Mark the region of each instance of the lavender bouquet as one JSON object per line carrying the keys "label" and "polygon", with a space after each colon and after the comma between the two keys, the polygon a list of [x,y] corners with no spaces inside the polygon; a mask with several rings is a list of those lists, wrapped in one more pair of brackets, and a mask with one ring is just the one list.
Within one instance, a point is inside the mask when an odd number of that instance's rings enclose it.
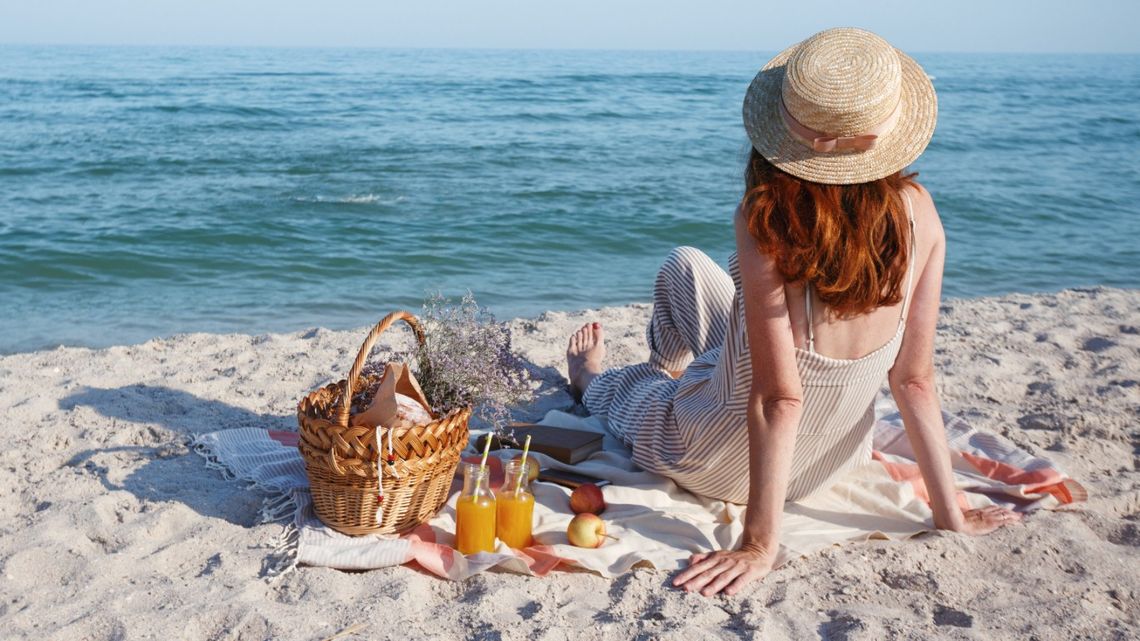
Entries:
{"label": "lavender bouquet", "polygon": [[473,406],[474,415],[498,431],[511,419],[509,407],[516,407],[531,400],[530,376],[523,362],[512,350],[510,331],[505,324],[498,323],[488,311],[477,304],[469,291],[457,303],[438,292],[427,297],[420,317],[426,338],[423,346],[418,346],[411,356],[416,365],[416,377],[435,414],[441,416],[458,407]]}

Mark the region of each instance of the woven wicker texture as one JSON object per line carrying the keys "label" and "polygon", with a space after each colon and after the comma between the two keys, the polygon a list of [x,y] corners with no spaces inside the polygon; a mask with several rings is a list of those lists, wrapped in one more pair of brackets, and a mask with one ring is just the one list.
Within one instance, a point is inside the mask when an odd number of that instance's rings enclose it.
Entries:
{"label": "woven wicker texture", "polygon": [[[754,148],[781,170],[807,180],[828,184],[852,184],[872,181],[903,169],[923,153],[933,134],[937,117],[937,98],[929,78],[916,62],[873,33],[851,28],[825,30],[775,56],[754,78],[744,99],[743,116],[745,128]],[[889,120],[897,107],[899,112],[894,126],[879,135],[872,149],[818,152],[790,132],[780,112],[781,100],[790,115],[805,126],[828,136],[853,136],[868,131]]]}
{"label": "woven wicker texture", "polygon": [[[388,315],[375,326],[363,343],[347,378],[314,391],[299,401],[297,414],[301,439],[298,445],[310,482],[315,512],[322,522],[336,530],[350,535],[403,533],[430,519],[446,502],[461,452],[467,446],[469,409],[458,409],[428,424],[392,430],[393,465],[382,463],[387,454],[388,429],[379,428],[385,451],[376,451],[377,428],[350,425],[351,396],[377,381],[377,376],[360,377],[366,360],[378,337],[399,319],[411,326],[418,342],[423,344],[424,334],[416,318],[408,312],[399,311]],[[383,500],[378,494],[382,482]]]}

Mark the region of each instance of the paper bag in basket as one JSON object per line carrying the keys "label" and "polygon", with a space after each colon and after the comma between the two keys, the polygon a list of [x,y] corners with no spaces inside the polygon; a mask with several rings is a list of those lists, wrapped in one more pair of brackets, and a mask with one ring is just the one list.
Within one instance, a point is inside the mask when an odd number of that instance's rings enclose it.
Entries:
{"label": "paper bag in basket", "polygon": [[374,399],[366,410],[352,418],[352,424],[372,427],[395,428],[404,428],[429,423],[434,419],[428,403],[418,383],[408,366],[402,363],[390,362],[386,366]]}

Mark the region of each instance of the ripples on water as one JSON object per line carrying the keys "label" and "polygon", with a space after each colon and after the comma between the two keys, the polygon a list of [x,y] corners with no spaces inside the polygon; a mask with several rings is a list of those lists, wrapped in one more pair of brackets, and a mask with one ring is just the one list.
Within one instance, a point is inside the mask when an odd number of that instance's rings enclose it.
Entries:
{"label": "ripples on water", "polygon": [[[732,248],[730,218],[739,194],[747,144],[738,115],[744,90],[767,53],[713,53],[82,48],[1,47],[0,52],[0,290],[0,352],[62,343],[101,344],[129,342],[182,331],[251,332],[364,325],[390,309],[417,306],[428,288],[457,293],[468,287],[501,317],[649,300],[652,276],[661,257],[676,244],[698,245],[722,262]],[[916,167],[940,208],[950,241],[945,295],[959,297],[1093,285],[1137,286],[1140,192],[1140,58],[1133,56],[919,55],[939,90],[941,118],[934,142]]]}

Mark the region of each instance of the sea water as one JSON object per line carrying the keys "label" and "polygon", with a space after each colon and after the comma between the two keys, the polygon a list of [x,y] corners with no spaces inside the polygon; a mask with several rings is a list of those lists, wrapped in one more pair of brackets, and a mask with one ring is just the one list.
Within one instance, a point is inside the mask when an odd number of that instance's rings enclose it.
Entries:
{"label": "sea water", "polygon": [[[471,292],[500,318],[650,300],[653,272],[671,246],[699,246],[722,264],[733,247],[731,216],[740,196],[747,143],[740,116],[743,91],[771,53],[52,47],[4,46],[0,59],[0,353],[64,344],[115,345],[186,331],[259,333],[317,326],[344,328],[369,324],[391,309],[419,307],[426,291]],[[939,206],[949,243],[944,296],[964,297],[1101,285],[1140,287],[1140,56],[919,54],[939,94],[940,123],[930,148],[914,167]]]}

